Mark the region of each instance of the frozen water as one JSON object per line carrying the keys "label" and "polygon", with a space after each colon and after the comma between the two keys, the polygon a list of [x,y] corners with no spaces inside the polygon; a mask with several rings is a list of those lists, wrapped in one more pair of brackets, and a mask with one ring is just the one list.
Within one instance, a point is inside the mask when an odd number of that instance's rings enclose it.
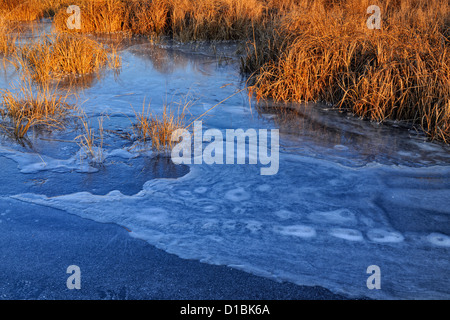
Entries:
{"label": "frozen water", "polygon": [[[424,137],[406,129],[379,125],[315,105],[289,105],[290,109],[280,112],[275,104],[249,106],[248,98],[243,93],[234,96],[216,108],[204,119],[203,129],[280,129],[280,170],[275,176],[261,176],[258,165],[190,165],[188,171],[172,164],[159,165],[169,158],[120,140],[115,135],[106,135],[103,147],[106,168],[81,160],[79,146],[62,142],[52,147],[38,136],[34,141],[34,152],[3,140],[0,149],[0,161],[11,186],[2,188],[2,193],[16,199],[54,208],[99,222],[114,223],[127,227],[131,236],[143,239],[158,247],[183,258],[200,260],[207,263],[227,265],[278,280],[304,285],[319,285],[351,297],[394,298],[450,298],[449,258],[450,228],[450,151],[446,146],[425,141]],[[188,92],[200,100],[190,110],[194,118],[234,93],[241,84],[236,62],[221,65],[218,58],[205,51],[196,52],[188,46],[169,44],[166,48],[136,43],[123,52],[123,70],[117,79],[112,73],[103,74],[103,79],[80,91],[88,99],[81,107],[93,119],[105,112],[114,114],[103,124],[113,130],[129,130],[134,112],[130,105],[140,109],[145,96],[154,113],[161,112],[164,102],[185,98]],[[366,268],[371,265],[381,266],[382,290],[368,290]],[[8,70],[6,78],[0,78],[0,86],[6,86],[15,72]],[[83,175],[85,179],[67,188],[76,175]],[[25,177],[33,179],[33,187],[25,188]],[[93,179],[95,187],[85,187]],[[222,50],[229,51],[227,43]]]}
{"label": "frozen water", "polygon": [[395,242],[401,242],[405,239],[404,238],[399,232],[391,231],[380,229],[372,229],[367,232],[367,235],[370,240],[376,242],[384,243]]}
{"label": "frozen water", "polygon": [[337,238],[343,239],[351,241],[362,241],[363,239],[362,233],[359,231],[354,229],[340,228],[332,228],[329,234]]}
{"label": "frozen water", "polygon": [[314,228],[308,226],[300,225],[293,225],[291,226],[281,227],[275,228],[275,232],[277,232],[283,235],[288,235],[305,238],[309,238],[314,237],[316,236],[316,232]]}
{"label": "frozen water", "polygon": [[439,246],[441,246],[450,247],[450,238],[449,236],[437,233],[433,233],[428,236],[427,237],[428,241],[433,244]]}

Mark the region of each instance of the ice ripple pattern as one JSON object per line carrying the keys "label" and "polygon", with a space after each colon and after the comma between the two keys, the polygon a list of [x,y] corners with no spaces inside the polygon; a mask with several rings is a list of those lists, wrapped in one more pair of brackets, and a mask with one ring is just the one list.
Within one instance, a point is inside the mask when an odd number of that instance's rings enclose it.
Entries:
{"label": "ice ripple pattern", "polygon": [[[437,175],[450,179],[450,167],[413,168],[372,164],[357,168],[343,166],[329,161],[282,153],[280,171],[276,176],[260,176],[257,166],[221,166],[193,165],[189,174],[179,179],[160,179],[148,181],[141,192],[133,196],[125,196],[116,190],[105,196],[80,193],[49,198],[40,195],[28,194],[16,195],[16,199],[53,207],[100,222],[111,222],[125,226],[132,231],[130,235],[147,240],[151,244],[184,258],[200,260],[207,263],[228,265],[281,281],[288,281],[303,285],[321,285],[334,291],[356,297],[366,296],[374,298],[449,298],[448,257],[450,245],[448,217],[450,213],[444,204],[449,204],[449,190],[439,191],[438,210],[434,213],[437,230],[422,226],[427,223],[419,216],[422,209],[430,210],[430,203],[418,201],[411,206],[410,200],[420,193],[425,199],[432,198],[435,188],[422,184],[421,176]],[[366,267],[374,264],[379,265],[383,275],[382,290],[368,290],[366,286]],[[417,182],[402,185],[401,178],[406,177]],[[402,214],[408,222],[401,224]]]}

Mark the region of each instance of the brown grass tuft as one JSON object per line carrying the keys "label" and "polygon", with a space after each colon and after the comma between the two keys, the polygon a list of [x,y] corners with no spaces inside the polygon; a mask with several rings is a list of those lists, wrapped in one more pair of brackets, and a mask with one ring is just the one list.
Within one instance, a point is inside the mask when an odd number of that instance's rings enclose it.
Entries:
{"label": "brown grass tuft", "polygon": [[170,106],[164,105],[163,111],[162,115],[152,114],[150,110],[150,103],[146,108],[144,100],[141,113],[135,112],[136,123],[132,124],[136,135],[140,141],[145,142],[151,141],[153,148],[159,151],[171,149],[173,147],[172,134],[175,130],[180,129],[185,127],[184,121],[185,119],[186,113],[191,104],[190,101],[185,102],[183,106],[175,113]]}
{"label": "brown grass tuft", "polygon": [[7,56],[12,55],[16,52],[17,46],[16,48],[16,43],[17,35],[14,35],[14,29],[7,20],[0,16],[0,55]]}
{"label": "brown grass tuft", "polygon": [[121,59],[114,48],[108,49],[101,44],[93,40],[83,36],[70,35],[64,34],[56,34],[51,36],[45,35],[38,41],[23,48],[19,60],[20,64],[26,73],[30,73],[32,80],[43,83],[53,78],[59,78],[71,75],[84,75],[96,72],[106,66],[117,70],[121,64]]}
{"label": "brown grass tuft", "polygon": [[82,13],[81,30],[69,30],[66,23],[69,15],[63,7],[58,11],[55,17],[55,27],[60,31],[90,33],[103,33],[124,32],[151,36],[168,35],[184,41],[199,40],[220,40],[241,39],[246,37],[251,26],[262,18],[264,10],[263,2],[259,0],[199,0],[195,1],[183,0],[105,0],[94,1],[78,0],[71,3],[80,7]]}
{"label": "brown grass tuft", "polygon": [[0,10],[5,19],[12,21],[33,21],[45,17],[49,17],[54,15],[62,6],[66,5],[71,2],[68,0],[0,0]]}
{"label": "brown grass tuft", "polygon": [[15,138],[20,139],[24,138],[31,127],[42,126],[46,128],[60,129],[64,127],[64,121],[66,117],[74,107],[67,102],[69,95],[68,93],[64,94],[58,93],[57,90],[48,86],[34,86],[30,80],[22,80],[21,87],[10,90],[6,89],[1,89],[0,94],[2,101],[0,105],[0,112],[3,122],[1,126],[4,130],[13,134]]}

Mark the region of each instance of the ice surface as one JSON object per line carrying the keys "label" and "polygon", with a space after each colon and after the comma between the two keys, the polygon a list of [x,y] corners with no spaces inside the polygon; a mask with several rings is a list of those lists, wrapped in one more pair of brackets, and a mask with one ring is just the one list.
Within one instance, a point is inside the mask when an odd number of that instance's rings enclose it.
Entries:
{"label": "ice surface", "polygon": [[[130,234],[178,256],[214,264],[227,265],[278,280],[304,285],[319,285],[351,297],[394,298],[450,298],[449,258],[450,246],[450,154],[448,147],[425,141],[424,137],[402,128],[382,126],[317,106],[291,105],[292,111],[279,114],[272,104],[259,109],[251,108],[244,93],[229,99],[204,119],[203,129],[214,128],[221,130],[236,128],[280,129],[280,170],[275,176],[261,176],[257,165],[190,165],[189,173],[179,178],[149,179],[133,193],[114,190],[102,195],[91,192],[80,192],[43,194],[18,192],[12,198],[58,209],[99,222],[120,224],[131,230]],[[173,45],[166,49],[137,44],[123,52],[124,67],[117,81],[110,73],[82,93],[89,99],[82,107],[91,118],[106,112],[124,115],[114,119],[114,126],[125,128],[130,126],[129,116],[135,115],[129,104],[141,108],[144,96],[151,102],[152,112],[161,112],[164,101],[186,97],[187,91],[201,100],[190,110],[194,118],[235,92],[241,85],[236,64],[219,66],[217,57]],[[103,172],[87,162],[79,162],[79,149],[69,148],[70,156],[59,159],[43,147],[41,154],[15,149],[2,142],[0,156],[13,160],[18,165],[7,169],[27,173],[56,170],[70,177],[72,169],[93,177]],[[110,161],[149,158],[156,156],[135,146],[114,145],[111,137],[106,137],[102,154]],[[371,265],[378,265],[382,271],[381,290],[368,290],[366,268]],[[127,184],[137,175],[129,175],[129,179],[121,177],[115,184]],[[65,190],[55,182],[53,190]],[[111,168],[121,168],[116,164],[110,164]]]}
{"label": "ice surface", "polygon": [[[103,222],[114,222],[125,226],[132,231],[132,235],[146,240],[162,249],[185,258],[194,258],[211,263],[238,266],[244,270],[262,269],[273,278],[301,284],[319,285],[353,296],[368,296],[376,298],[432,298],[447,297],[448,280],[445,276],[448,269],[449,237],[444,234],[425,231],[401,232],[393,228],[386,213],[377,203],[380,197],[390,197],[389,190],[379,176],[404,170],[411,174],[410,169],[387,166],[348,168],[323,160],[316,160],[313,173],[309,159],[297,156],[294,166],[269,179],[259,175],[257,171],[245,166],[192,166],[190,174],[178,179],[152,180],[146,184],[143,191],[133,196],[112,194],[101,196],[84,193],[51,197],[23,194],[14,197],[22,200],[58,208],[77,215]],[[368,290],[365,286],[366,268],[373,264],[379,265],[386,278],[381,291]],[[314,178],[303,184],[292,172],[306,172]],[[442,172],[443,168],[416,168],[418,176],[437,170]],[[338,174],[345,188],[328,183]],[[268,184],[268,179],[273,186],[272,190],[258,190],[258,186]],[[430,195],[435,190],[423,190],[424,198]],[[427,221],[417,220],[418,228]],[[444,174],[450,178],[450,167]]]}

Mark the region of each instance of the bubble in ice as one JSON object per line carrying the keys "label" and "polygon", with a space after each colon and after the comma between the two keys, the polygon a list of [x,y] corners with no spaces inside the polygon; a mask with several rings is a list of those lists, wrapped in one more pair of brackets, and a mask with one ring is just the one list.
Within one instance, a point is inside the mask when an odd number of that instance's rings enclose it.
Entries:
{"label": "bubble in ice", "polygon": [[213,213],[211,212],[216,212],[220,210],[220,207],[215,205],[206,205],[203,207],[203,211],[206,212]]}
{"label": "bubble in ice", "polygon": [[279,233],[279,234],[298,237],[305,238],[311,238],[316,236],[316,230],[313,228],[309,226],[303,225],[293,225],[289,226],[279,226],[275,227],[275,232]]}
{"label": "bubble in ice", "polygon": [[194,189],[194,192],[200,194],[201,194],[205,193],[208,189],[205,187],[198,187]]}
{"label": "bubble in ice", "polygon": [[295,213],[291,211],[283,209],[276,211],[274,214],[277,216],[282,219],[287,219],[291,218],[295,216]]}
{"label": "bubble in ice", "polygon": [[250,195],[244,188],[240,187],[235,189],[230,190],[225,194],[225,198],[229,200],[237,202],[242,201],[244,201],[250,199]]}
{"label": "bubble in ice", "polygon": [[338,209],[338,210],[322,212],[314,212],[309,215],[309,219],[310,219],[316,222],[326,223],[343,224],[347,225],[356,223],[357,221],[354,213],[347,209]]}
{"label": "bubble in ice", "polygon": [[260,185],[256,188],[257,190],[258,191],[263,192],[267,192],[271,190],[271,186],[267,184],[264,184]]}
{"label": "bubble in ice", "polygon": [[334,149],[341,151],[349,150],[347,149],[349,148],[343,145],[336,145],[335,144]]}
{"label": "bubble in ice", "polygon": [[404,239],[403,235],[398,232],[385,230],[383,229],[372,229],[367,232],[367,236],[371,241],[381,243],[398,243],[403,241]]}
{"label": "bubble in ice", "polygon": [[449,247],[450,247],[450,237],[446,235],[439,233],[432,233],[427,236],[427,240],[431,243],[438,246]]}
{"label": "bubble in ice", "polygon": [[354,229],[340,228],[335,228],[330,231],[330,235],[331,235],[338,238],[351,241],[362,241],[363,239],[362,233],[359,231]]}
{"label": "bubble in ice", "polygon": [[178,194],[184,197],[188,197],[192,196],[192,193],[190,191],[186,190],[180,190],[179,189]]}

